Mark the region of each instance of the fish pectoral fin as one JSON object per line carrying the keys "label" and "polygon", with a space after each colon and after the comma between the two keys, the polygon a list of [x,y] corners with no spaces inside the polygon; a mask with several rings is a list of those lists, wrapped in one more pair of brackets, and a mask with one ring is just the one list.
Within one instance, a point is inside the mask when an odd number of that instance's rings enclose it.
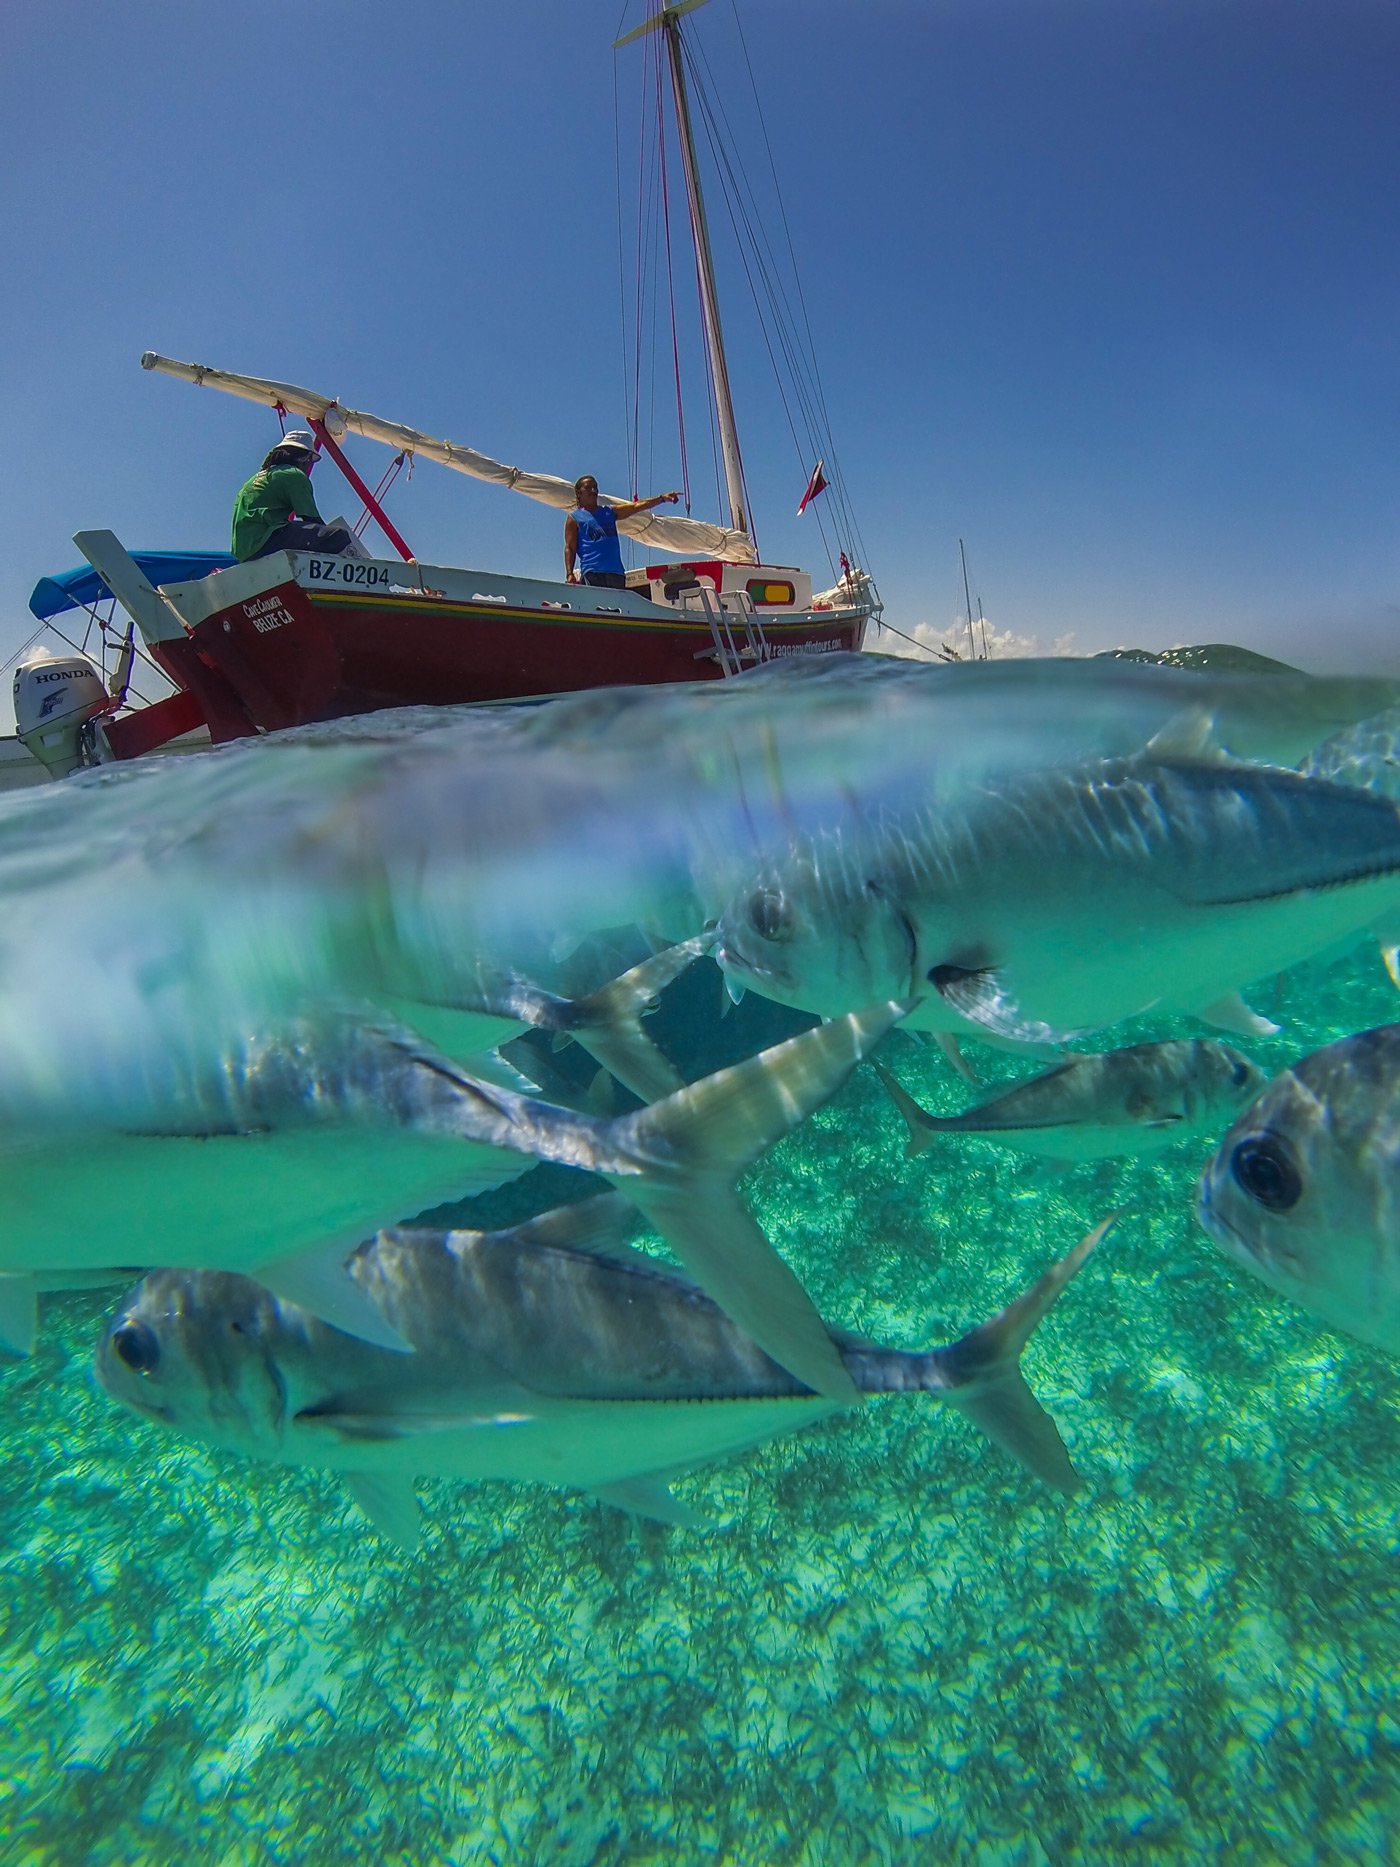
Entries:
{"label": "fish pectoral fin", "polygon": [[32,1353],[37,1333],[37,1306],[38,1284],[34,1274],[25,1272],[0,1273],[0,1347],[16,1355],[27,1356]]}
{"label": "fish pectoral fin", "polygon": [[890,1002],[832,1020],[616,1121],[605,1130],[611,1158],[596,1158],[596,1166],[639,1206],[708,1295],[778,1363],[811,1389],[846,1405],[856,1401],[856,1389],[806,1291],[757,1226],[733,1185],[745,1168],[835,1092],[859,1062],[910,1008],[906,1002]]}
{"label": "fish pectoral fin", "polygon": [[979,1086],[979,1079],[975,1070],[963,1054],[957,1037],[949,1032],[917,1033],[927,1037],[936,1043],[957,1074],[973,1086]]}
{"label": "fish pectoral fin", "polygon": [[366,1471],[343,1473],[347,1489],[379,1534],[409,1553],[414,1553],[420,1543],[422,1526],[421,1511],[416,1498],[413,1477],[391,1473]]}
{"label": "fish pectoral fin", "polygon": [[412,1353],[412,1347],[352,1278],[347,1268],[348,1248],[342,1244],[318,1247],[264,1264],[255,1273],[256,1279],[280,1298],[291,1302],[344,1333],[401,1353]]}
{"label": "fish pectoral fin", "polygon": [[1240,1036],[1267,1037],[1277,1035],[1282,1027],[1252,1010],[1238,992],[1230,992],[1197,1011],[1196,1015],[1208,1025]]}
{"label": "fish pectoral fin", "polygon": [[945,1003],[959,1015],[981,1026],[995,1036],[1027,1044],[1057,1044],[1090,1034],[1087,1030],[1059,1028],[1025,1014],[999,975],[991,968],[969,969],[953,965],[942,965],[931,968],[928,979]]}
{"label": "fish pectoral fin", "polygon": [[670,1526],[692,1530],[705,1530],[714,1528],[711,1521],[676,1498],[664,1480],[646,1476],[640,1476],[608,1484],[589,1486],[589,1493],[602,1502],[636,1516],[647,1518]]}

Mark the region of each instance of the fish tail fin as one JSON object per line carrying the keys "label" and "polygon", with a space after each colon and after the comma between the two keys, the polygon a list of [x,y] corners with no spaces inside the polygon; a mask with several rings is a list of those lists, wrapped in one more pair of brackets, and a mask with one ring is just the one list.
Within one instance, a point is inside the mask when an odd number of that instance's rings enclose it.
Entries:
{"label": "fish tail fin", "polygon": [[938,1393],[966,1414],[982,1431],[1045,1483],[1065,1492],[1076,1490],[1081,1484],[1053,1419],[1034,1396],[1021,1371],[1019,1358],[1031,1335],[1098,1244],[1106,1237],[1117,1221],[1116,1213],[1100,1224],[1005,1309],[949,1347],[935,1352],[939,1373]]}
{"label": "fish tail fin", "polygon": [[655,954],[589,996],[572,1002],[569,1029],[574,1038],[600,1065],[646,1103],[673,1094],[685,1081],[640,1024],[641,1018],[654,1009],[661,992],[713,944],[713,935],[701,935]]}
{"label": "fish tail fin", "polygon": [[905,1153],[906,1160],[916,1158],[927,1148],[932,1136],[931,1123],[933,1119],[903,1088],[889,1071],[877,1060],[872,1059],[871,1066],[878,1076],[891,1100],[904,1119],[908,1129],[908,1135]]}
{"label": "fish tail fin", "polygon": [[796,1276],[770,1246],[733,1186],[750,1164],[828,1098],[909,1007],[906,1002],[892,1002],[832,1020],[606,1126],[613,1153],[611,1164],[598,1163],[658,1228],[702,1288],[774,1359],[814,1391],[848,1403],[857,1391],[819,1315]]}

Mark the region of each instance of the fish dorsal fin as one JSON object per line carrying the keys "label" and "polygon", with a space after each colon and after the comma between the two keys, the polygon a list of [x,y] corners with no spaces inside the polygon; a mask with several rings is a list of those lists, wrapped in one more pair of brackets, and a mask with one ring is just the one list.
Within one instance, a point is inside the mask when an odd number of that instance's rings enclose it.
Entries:
{"label": "fish dorsal fin", "polygon": [[998,973],[991,968],[968,969],[952,965],[934,966],[928,978],[945,1002],[961,1016],[984,1027],[995,1035],[1021,1043],[1054,1044],[1089,1035],[1089,1031],[1061,1029],[1025,1015]]}
{"label": "fish dorsal fin", "polygon": [[1253,1011],[1238,992],[1230,992],[1198,1011],[1197,1015],[1205,1023],[1235,1035],[1260,1038],[1277,1035],[1282,1027]]}
{"label": "fish dorsal fin", "polygon": [[354,1471],[343,1474],[347,1488],[378,1533],[410,1554],[415,1552],[420,1542],[422,1525],[421,1511],[416,1498],[413,1477],[395,1473],[371,1471]]}
{"label": "fish dorsal fin", "polygon": [[553,1250],[589,1258],[652,1277],[661,1276],[672,1282],[687,1284],[691,1281],[671,1266],[630,1245],[630,1241],[645,1225],[634,1203],[618,1193],[605,1193],[540,1214],[514,1227],[491,1235],[518,1248]]}
{"label": "fish dorsal fin", "polygon": [[0,1347],[20,1356],[32,1354],[37,1330],[37,1280],[32,1274],[25,1272],[0,1274]]}
{"label": "fish dorsal fin", "polygon": [[644,1475],[590,1488],[591,1495],[608,1505],[670,1526],[692,1530],[712,1529],[711,1521],[674,1497],[666,1482],[659,1478]]}
{"label": "fish dorsal fin", "polygon": [[1191,707],[1172,718],[1149,739],[1140,756],[1147,762],[1180,761],[1218,763],[1232,762],[1216,736],[1213,714],[1199,707]]}
{"label": "fish dorsal fin", "polygon": [[378,1001],[383,1010],[407,1028],[399,1030],[386,1029],[383,1035],[402,1041],[410,1032],[422,1044],[465,1066],[472,1060],[521,1034],[528,1021],[510,1014],[462,1007],[448,1003],[388,996]]}
{"label": "fish dorsal fin", "polygon": [[256,1278],[279,1298],[291,1302],[335,1328],[380,1347],[411,1353],[411,1345],[357,1284],[347,1270],[348,1247],[343,1244],[320,1246],[265,1263],[255,1271]]}

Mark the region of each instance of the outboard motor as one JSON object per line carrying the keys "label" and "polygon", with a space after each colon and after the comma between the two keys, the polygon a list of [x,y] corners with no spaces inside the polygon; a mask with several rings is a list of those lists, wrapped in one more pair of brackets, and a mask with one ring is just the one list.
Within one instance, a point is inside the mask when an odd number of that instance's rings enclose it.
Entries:
{"label": "outboard motor", "polygon": [[92,735],[84,730],[89,722],[113,706],[97,667],[86,657],[75,653],[59,657],[41,647],[17,665],[14,676],[13,697],[17,736],[31,754],[44,765],[51,777],[62,778],[82,765],[93,763]]}

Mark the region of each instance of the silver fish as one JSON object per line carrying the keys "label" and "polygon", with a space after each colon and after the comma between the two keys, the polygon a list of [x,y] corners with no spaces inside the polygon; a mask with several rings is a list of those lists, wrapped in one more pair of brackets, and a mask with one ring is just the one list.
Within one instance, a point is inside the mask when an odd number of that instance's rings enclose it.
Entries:
{"label": "silver fish", "polygon": [[[214,1059],[248,1027],[263,1027],[349,992],[382,1005],[395,997],[459,1011],[489,977],[517,974],[558,989],[539,957],[612,927],[640,924],[684,938],[801,838],[841,841],[880,814],[948,804],[958,816],[982,787],[1076,761],[1222,744],[1239,755],[1298,756],[1327,731],[1395,702],[1395,683],[1197,675],[1088,660],[929,669],[874,656],[793,658],[739,683],[586,697],[529,710],[413,710],[220,747],[197,759],[112,766],[0,805],[0,1123],[33,1107],[26,1090],[51,1066],[48,1104],[78,1120],[124,1098],[131,1074],[156,1069],[173,1041]],[[16,1055],[26,1095],[5,1090]],[[975,1026],[949,1011],[950,1029]]]}
{"label": "silver fish", "polygon": [[1400,1355],[1400,1025],[1388,1025],[1339,1040],[1303,1058],[1275,1078],[1227,1132],[1200,1182],[1196,1213],[1202,1226],[1229,1260],[1344,1333]]}
{"label": "silver fish", "polygon": [[925,811],[877,815],[849,835],[800,839],[732,898],[718,917],[716,957],[728,976],[771,997],[827,1017],[886,994],[925,995],[912,1026],[1041,1042],[1087,1035],[1154,1008],[1241,1022],[1238,988],[1306,958],[1400,904],[1400,812],[1387,800],[1282,770],[1206,762],[1150,763],[1139,759],[1008,777],[933,799]]}
{"label": "silver fish", "polygon": [[[801,1283],[767,1242],[733,1185],[740,1173],[829,1096],[906,1009],[894,1003],[820,1026],[633,1113],[602,1120],[481,1082],[403,1034],[360,1030],[348,1021],[260,1044],[184,1100],[182,1121],[166,1134],[83,1136],[45,1148],[12,1151],[5,1163],[8,1226],[0,1246],[0,1270],[51,1270],[137,1262],[255,1271],[265,1284],[343,1327],[383,1343],[384,1320],[344,1273],[346,1251],[382,1222],[511,1178],[539,1158],[599,1173],[627,1192],[698,1280],[768,1352],[813,1389],[841,1400],[851,1398],[850,1379]],[[0,1281],[0,1332],[18,1347],[33,1330],[34,1292],[12,1275]]]}
{"label": "silver fish", "polygon": [[[146,1418],[210,1444],[273,1461],[338,1470],[381,1531],[411,1546],[419,1533],[413,1482],[420,1475],[528,1481],[589,1491],[613,1503],[672,1522],[687,1518],[666,1487],[670,1477],[834,1413],[834,1402],[796,1383],[691,1283],[626,1243],[633,1221],[618,1196],[605,1195],[500,1233],[388,1230],[355,1252],[350,1269],[362,1289],[417,1352],[401,1357],[338,1333],[247,1279],[215,1273],[156,1271],[128,1296],[98,1344],[97,1377],[111,1397]],[[949,1401],[1047,1483],[1068,1491],[1078,1481],[1056,1428],[1023,1381],[1018,1358],[1032,1331],[1114,1221],[1099,1226],[1007,1309],[951,1346],[914,1354],[832,1335],[852,1394],[924,1391]]]}
{"label": "silver fish", "polygon": [[973,1107],[950,1116],[933,1116],[911,1097],[877,1059],[871,1063],[909,1127],[908,1159],[920,1154],[935,1135],[963,1133],[1056,1161],[1078,1162],[1159,1152],[1188,1137],[1219,1128],[1264,1087],[1266,1075],[1233,1047],[1211,1038],[1137,1044],[1102,1054],[1069,1055],[1040,1075],[997,1091]]}

